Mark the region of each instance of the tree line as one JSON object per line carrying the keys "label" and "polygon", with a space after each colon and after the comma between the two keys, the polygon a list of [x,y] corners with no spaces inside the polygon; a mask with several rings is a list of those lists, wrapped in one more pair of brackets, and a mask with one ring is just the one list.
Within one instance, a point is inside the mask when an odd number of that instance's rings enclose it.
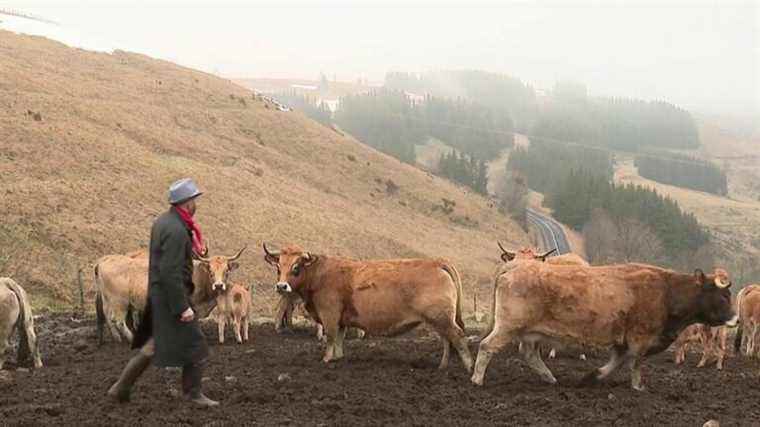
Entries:
{"label": "tree line", "polygon": [[336,123],[363,142],[408,163],[415,163],[414,146],[425,143],[431,137],[438,139],[458,151],[459,159],[447,158],[443,163],[441,174],[477,189],[484,187],[479,176],[483,174],[479,165],[484,165],[486,160],[496,157],[501,150],[511,146],[513,139],[511,117],[505,112],[499,113],[477,104],[461,99],[448,100],[427,95],[422,102],[414,102],[403,91],[380,89],[366,94],[350,95],[342,98],[340,107],[335,116]]}
{"label": "tree line", "polygon": [[[545,193],[544,204],[551,209],[556,219],[583,233],[590,262],[600,263],[637,261],[673,265],[686,259],[685,254],[705,253],[704,258],[711,254],[703,248],[710,246],[710,237],[692,214],[684,213],[677,202],[645,187],[632,185],[617,185],[612,182],[613,160],[608,152],[587,147],[558,144],[539,140],[531,141],[530,147],[514,149],[507,165],[509,181],[499,193],[502,205],[522,207],[525,192],[520,181],[524,178],[529,188]],[[509,211],[513,217],[519,215],[516,208]]]}
{"label": "tree line", "polygon": [[555,88],[555,94],[550,103],[538,116],[532,130],[532,134],[537,136],[600,146],[616,150],[637,151],[648,146],[663,149],[691,149],[699,147],[700,143],[696,125],[690,113],[672,104],[659,101],[646,101],[622,98],[588,98],[584,90],[576,87],[568,88],[564,85]]}
{"label": "tree line", "polygon": [[613,173],[613,161],[609,151],[581,146],[576,146],[553,142],[536,138],[532,138],[529,148],[516,147],[510,155],[506,168],[511,171],[519,171],[525,178],[531,188],[538,192],[547,193],[553,190],[555,186],[563,181],[570,171],[583,169],[591,170],[595,173],[608,179],[612,179]]}
{"label": "tree line", "polygon": [[[689,255],[693,258],[708,246],[711,238],[692,214],[684,213],[676,201],[660,195],[654,190],[633,184],[619,185],[610,182],[607,178],[585,170],[571,172],[546,198],[546,204],[553,210],[555,218],[576,229],[581,230],[586,238],[586,250],[592,262],[604,263],[611,262],[648,262],[658,264],[674,265],[680,262],[688,263]],[[708,251],[703,257],[712,255]]]}
{"label": "tree line", "polygon": [[385,87],[392,89],[411,92],[418,94],[428,94],[439,98],[454,99],[461,98],[473,102],[501,113],[505,112],[518,123],[518,128],[525,132],[536,113],[536,94],[533,88],[516,78],[501,74],[475,70],[443,70],[422,73],[390,72],[386,74]]}
{"label": "tree line", "polygon": [[442,153],[439,160],[437,173],[441,176],[453,181],[467,186],[482,194],[487,194],[487,189],[488,179],[487,175],[488,171],[488,166],[484,160],[479,160],[472,156],[461,154],[454,149],[447,153]]}
{"label": "tree line", "polygon": [[728,195],[728,185],[726,173],[719,167],[712,162],[701,160],[687,156],[683,156],[665,153],[653,153],[651,154],[643,154],[635,156],[635,164],[641,176],[658,182],[715,194],[723,196]]}

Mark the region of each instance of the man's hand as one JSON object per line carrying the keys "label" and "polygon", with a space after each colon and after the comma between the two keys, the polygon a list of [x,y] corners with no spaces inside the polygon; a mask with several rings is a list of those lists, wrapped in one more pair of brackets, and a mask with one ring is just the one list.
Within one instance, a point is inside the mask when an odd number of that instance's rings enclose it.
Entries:
{"label": "man's hand", "polygon": [[193,308],[188,308],[181,314],[180,319],[180,321],[185,322],[191,322],[194,318],[194,313],[192,309]]}

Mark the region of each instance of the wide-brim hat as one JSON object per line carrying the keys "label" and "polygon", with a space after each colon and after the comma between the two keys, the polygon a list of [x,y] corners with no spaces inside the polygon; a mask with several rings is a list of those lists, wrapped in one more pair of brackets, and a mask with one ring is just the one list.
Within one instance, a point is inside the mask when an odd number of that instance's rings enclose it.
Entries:
{"label": "wide-brim hat", "polygon": [[194,181],[190,178],[185,178],[175,182],[170,186],[168,199],[170,204],[174,205],[182,203],[199,196],[203,194],[198,188]]}

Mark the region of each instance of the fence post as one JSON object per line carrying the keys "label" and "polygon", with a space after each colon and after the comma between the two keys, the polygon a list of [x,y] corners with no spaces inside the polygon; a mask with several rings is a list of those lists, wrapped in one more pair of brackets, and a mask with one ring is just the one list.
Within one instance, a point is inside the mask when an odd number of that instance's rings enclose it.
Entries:
{"label": "fence post", "polygon": [[79,296],[79,308],[77,313],[79,318],[84,318],[84,296],[83,285],[82,268],[80,267],[77,274],[78,278]]}

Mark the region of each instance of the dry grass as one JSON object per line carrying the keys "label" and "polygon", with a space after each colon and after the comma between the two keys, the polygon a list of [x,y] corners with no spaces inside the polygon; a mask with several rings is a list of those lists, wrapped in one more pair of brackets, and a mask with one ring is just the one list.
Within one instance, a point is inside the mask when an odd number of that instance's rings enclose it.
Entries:
{"label": "dry grass", "polygon": [[[37,303],[54,299],[64,304],[73,300],[76,270],[109,253],[124,253],[147,244],[151,221],[166,208],[166,188],[171,181],[184,176],[194,176],[207,194],[200,201],[198,218],[211,244],[212,253],[231,253],[244,244],[250,246],[237,279],[271,284],[275,276],[262,260],[261,243],[266,241],[274,246],[295,242],[315,252],[368,258],[440,256],[452,259],[464,274],[467,287],[485,285],[499,259],[494,242],[497,238],[519,247],[529,239],[517,225],[503,217],[481,197],[375,151],[295,113],[277,112],[252,99],[249,91],[227,80],[136,54],[117,52],[112,55],[68,48],[53,41],[0,31],[0,210],[7,240],[24,240],[23,250],[16,251],[0,276],[12,269]],[[268,312],[273,293],[269,284],[254,287],[254,297],[259,313]],[[445,197],[456,202],[452,215],[432,211]],[[454,224],[452,216],[467,217],[477,222],[475,227]],[[388,195],[384,184],[389,177],[400,187],[396,194]],[[41,114],[38,122],[27,111]]]}

